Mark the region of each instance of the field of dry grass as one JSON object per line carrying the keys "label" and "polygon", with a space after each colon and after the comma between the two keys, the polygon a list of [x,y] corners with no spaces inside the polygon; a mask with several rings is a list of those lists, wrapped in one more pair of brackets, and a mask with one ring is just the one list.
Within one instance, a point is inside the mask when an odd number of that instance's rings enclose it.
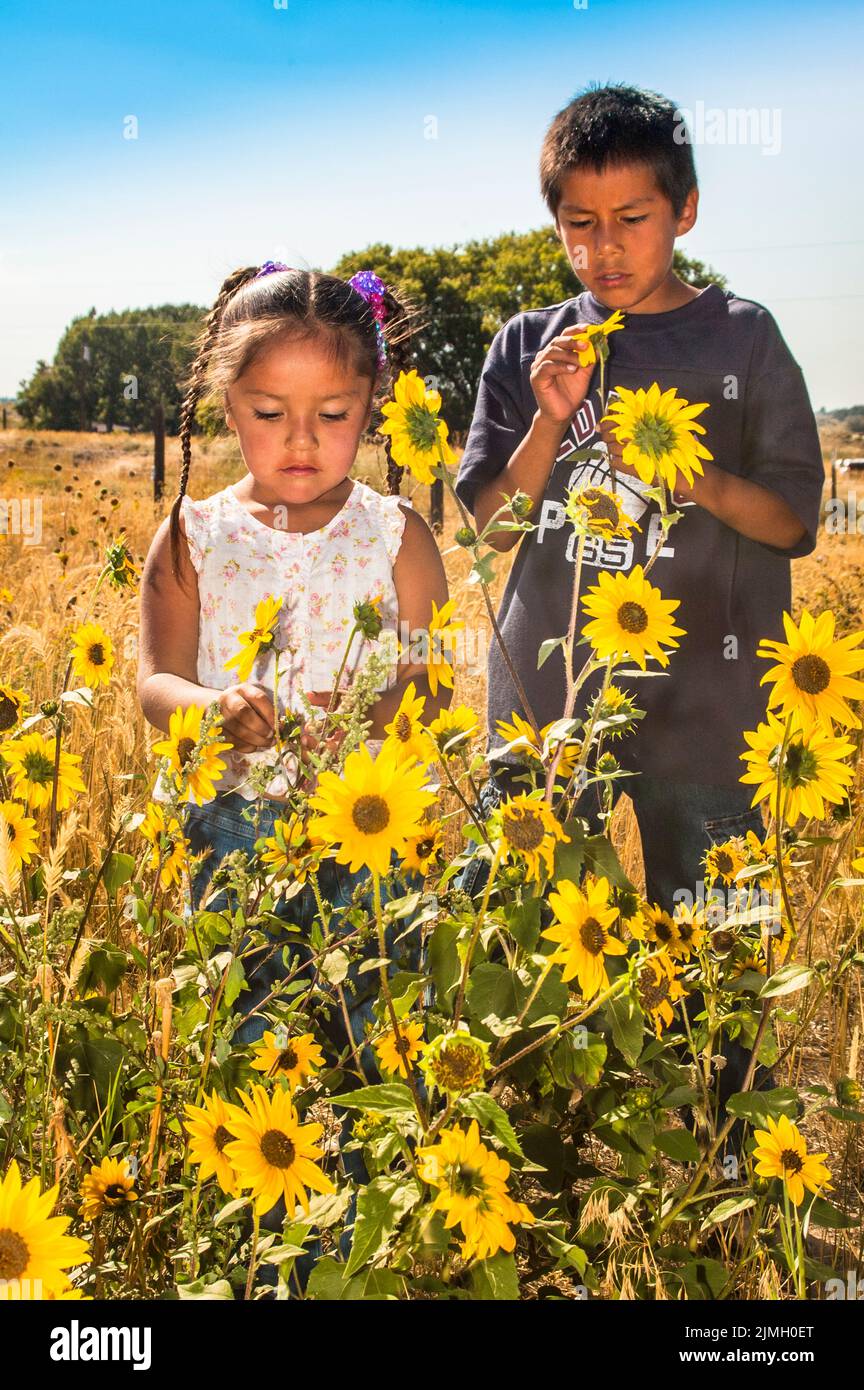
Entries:
{"label": "field of dry grass", "polygon": [[[12,428],[0,434],[0,499],[26,499],[41,506],[41,542],[24,547],[18,537],[0,537],[0,588],[12,595],[0,602],[0,681],[29,690],[34,703],[53,695],[62,683],[70,630],[79,622],[108,541],[124,530],[136,562],[143,563],[152,534],[171,504],[177,479],[177,441],[168,440],[165,501],[155,506],[152,500],[152,441],[149,436],[36,432]],[[66,872],[86,861],[85,845],[105,845],[125,807],[143,808],[154,770],[149,748],[157,735],[144,722],[135,697],[137,596],[103,587],[92,615],[114,634],[116,661],[112,700],[101,702],[103,724],[97,740],[87,739],[83,773],[91,795],[78,811],[80,844],[67,845]],[[848,971],[836,987],[808,1002],[813,1020],[802,1045],[793,1047],[783,1063],[783,1081],[831,1084],[841,1075],[861,1076],[859,1041],[864,1014],[860,971]],[[816,552],[793,566],[795,610],[833,608],[841,633],[862,625],[864,613],[864,535],[830,535],[822,531]],[[859,1130],[822,1115],[813,1141],[842,1161],[834,1167],[838,1195],[862,1192],[862,1156]],[[241,475],[244,468],[231,440],[195,441],[190,489],[192,497],[207,496]],[[452,594],[465,624],[485,624],[482,597],[476,585],[466,585],[470,557],[450,541],[458,522],[448,498],[442,545]],[[835,959],[839,944],[861,929],[860,901],[846,895],[840,907],[816,914],[806,948],[808,959]],[[641,872],[638,839],[628,801],[622,797],[613,829],[625,868],[637,881]],[[485,685],[482,673],[458,671],[455,698],[484,713]],[[383,487],[384,455],[370,446],[361,454],[358,476]],[[838,427],[830,427],[822,437],[827,469],[836,454],[860,452]],[[827,871],[827,851],[815,848],[809,888],[819,884]],[[830,1241],[844,1243],[847,1257],[857,1256],[857,1233],[833,1232]],[[428,493],[412,484],[405,491],[426,514]],[[503,586],[508,559],[500,557],[496,592]],[[107,932],[121,932],[121,923],[108,922]]]}

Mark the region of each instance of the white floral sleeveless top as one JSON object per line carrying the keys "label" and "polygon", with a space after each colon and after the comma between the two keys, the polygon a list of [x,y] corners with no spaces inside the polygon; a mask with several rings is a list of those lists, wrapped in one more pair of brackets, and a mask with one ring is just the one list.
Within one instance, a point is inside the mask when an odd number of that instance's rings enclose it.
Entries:
{"label": "white floral sleeveless top", "polygon": [[[375,643],[356,635],[340,685],[345,689],[371,652],[383,642],[395,653],[399,606],[392,571],[404,532],[406,499],[382,495],[356,479],[346,503],[325,527],[307,534],[272,528],[251,515],[230,486],[199,502],[184,496],[181,506],[191,561],[197,573],[200,605],[197,679],[201,685],[221,689],[238,683],[237,669],[225,670],[225,663],[240,651],[239,633],[253,630],[256,605],[266,597],[282,598],[273,646],[259,653],[248,679],[272,695],[276,650],[279,654],[279,712],[292,709],[302,716],[304,707],[298,692],[332,691],[354,622],[354,604],[379,597],[383,636]],[[274,747],[247,754],[221,753],[227,767],[215,784],[217,794],[234,789],[251,801],[256,795],[246,776],[251,763],[275,763]],[[268,796],[283,796],[290,788],[281,769],[265,789]],[[169,792],[160,773],[152,792],[153,800],[165,801]],[[380,739],[367,741],[373,755],[380,746]]]}

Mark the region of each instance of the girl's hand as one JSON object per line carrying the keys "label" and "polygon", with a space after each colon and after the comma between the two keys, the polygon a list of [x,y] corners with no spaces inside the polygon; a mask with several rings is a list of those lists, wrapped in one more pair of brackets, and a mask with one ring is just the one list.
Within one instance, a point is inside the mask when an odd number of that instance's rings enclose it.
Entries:
{"label": "girl's hand", "polygon": [[274,741],[273,708],[272,697],[260,686],[248,682],[239,685],[229,686],[221,692],[218,703],[222,713],[223,729],[226,739],[230,740],[237,753],[245,754],[271,746]]}
{"label": "girl's hand", "polygon": [[593,366],[579,367],[576,349],[588,347],[588,340],[583,337],[585,325],[575,325],[557,336],[536,355],[531,368],[530,380],[540,414],[557,422],[569,422],[583,402],[587,393],[593,370]]}
{"label": "girl's hand", "polygon": [[[300,741],[301,757],[304,763],[308,762],[308,752],[313,751],[337,751],[345,736],[345,730],[340,728],[332,731],[325,740],[321,738],[323,721],[310,721],[305,725]],[[306,692],[307,698],[311,704],[325,711],[331,707],[332,691],[324,692]],[[341,696],[337,696],[334,705],[334,710],[338,707]]]}

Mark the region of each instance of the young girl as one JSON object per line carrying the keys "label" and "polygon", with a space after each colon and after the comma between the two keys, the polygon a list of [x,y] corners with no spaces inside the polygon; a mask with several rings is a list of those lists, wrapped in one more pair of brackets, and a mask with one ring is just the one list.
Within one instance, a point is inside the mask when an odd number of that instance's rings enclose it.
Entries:
{"label": "young girl", "polygon": [[[316,705],[329,706],[337,680],[344,690],[378,643],[354,640],[350,659],[339,677],[357,602],[376,600],[385,632],[428,630],[434,602],[447,601],[446,579],[435,539],[419,514],[397,496],[401,471],[388,459],[388,497],[349,476],[362,438],[380,398],[402,365],[409,328],[406,309],[371,271],[349,280],[268,263],[235,271],[223,284],[200,340],[181,416],[182,466],[178,496],[152,542],[143,573],[138,696],[147,721],[166,733],[174,711],[218,702],[227,767],[216,782],[216,799],[189,807],[183,828],[194,853],[213,848],[192,882],[195,908],[216,865],[233,848],[252,852],[256,837],[272,835],[291,784],[280,770],[267,786],[257,826],[242,814],[257,795],[247,779],[253,762],[275,763],[274,676],[278,651],[278,708],[305,720],[302,692]],[[191,428],[197,404],[206,396],[223,404],[227,425],[236,433],[247,472],[237,482],[198,502],[186,496],[191,460]],[[450,698],[446,689],[432,697],[424,665],[404,664],[370,709],[369,750],[375,753],[410,681],[426,700],[424,719],[431,719]],[[269,998],[280,973],[283,938],[247,977],[251,988],[237,1000],[247,1019],[235,1037],[243,1043],[257,1039],[268,1024],[256,1007]],[[256,628],[256,606],[267,596],[281,600],[273,644],[260,649],[246,680],[230,664],[240,649],[240,635]],[[348,903],[363,874],[352,874],[329,858],[320,866],[319,889],[335,908]],[[306,933],[317,911],[309,885],[275,909]],[[349,1016],[360,1036],[372,1002],[355,998]],[[169,791],[159,778],[153,798],[165,801]],[[306,723],[304,745],[315,744],[315,728]],[[374,981],[374,970],[360,977],[367,987]],[[218,911],[222,895],[207,905]]]}

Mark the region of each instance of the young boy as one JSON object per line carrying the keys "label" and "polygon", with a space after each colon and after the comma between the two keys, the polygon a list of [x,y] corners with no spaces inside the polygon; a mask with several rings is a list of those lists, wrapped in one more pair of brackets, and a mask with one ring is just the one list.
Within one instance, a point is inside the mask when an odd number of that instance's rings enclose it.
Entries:
{"label": "young boy", "polygon": [[[674,388],[691,403],[707,402],[702,440],[713,456],[690,488],[682,482],[674,497],[683,518],[673,527],[649,577],[665,597],[681,600],[674,621],[687,632],[670,658],[669,675],[622,683],[647,715],[615,750],[622,767],[639,775],[625,779],[641,835],[648,899],[672,911],[677,889],[697,893],[709,845],[763,826],[741,777],[742,730],[755,729],[765,710],[764,664],[754,657],[759,638],[783,636],[781,614],[791,603],[790,559],[814,549],[824,475],[818,436],[802,375],[768,310],[712,284],[700,291],[681,280],[673,268],[674,242],[697,221],[698,192],[691,145],[673,103],[653,93],[615,85],[585,92],[558,114],[547,132],[541,155],[541,189],[571,264],[586,288],[572,300],[516,315],[496,335],[484,365],[475,412],[455,487],[480,528],[517,489],[530,496],[535,529],[527,534],[499,531],[492,541],[501,552],[520,542],[501,603],[499,625],[539,726],[563,716],[566,677],[559,649],[537,670],[539,644],[567,632],[576,537],[563,509],[568,490],[592,483],[612,487],[607,463],[566,463],[566,455],[606,439],[626,510],[642,528],[629,539],[588,543],[582,569],[583,596],[603,569],[628,571],[651,555],[660,531],[658,509],[600,421],[599,370],[575,366],[579,327],[604,322],[614,310],[624,311],[624,330],[611,336],[605,386]],[[492,777],[482,791],[482,805],[488,812],[503,796],[526,788],[512,782],[513,758],[495,758],[496,722],[524,711],[498,646],[493,644],[489,663],[488,720]],[[741,1088],[729,1063],[720,1094]],[[584,687],[576,715],[598,689],[599,680]]]}

